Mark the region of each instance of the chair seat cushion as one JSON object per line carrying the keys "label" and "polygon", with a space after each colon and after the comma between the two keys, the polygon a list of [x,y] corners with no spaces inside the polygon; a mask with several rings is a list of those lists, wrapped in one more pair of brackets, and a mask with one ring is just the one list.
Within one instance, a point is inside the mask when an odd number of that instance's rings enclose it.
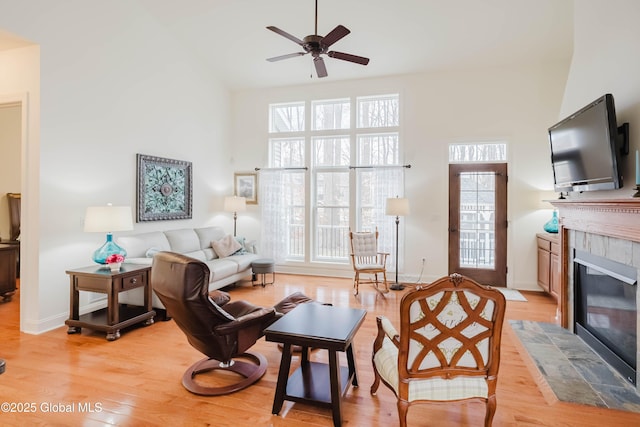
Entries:
{"label": "chair seat cushion", "polygon": [[359,270],[377,270],[384,269],[384,265],[380,264],[356,264],[356,268]]}
{"label": "chair seat cushion", "polygon": [[[450,379],[437,378],[418,380],[411,380],[409,383],[409,393],[408,402],[419,400],[448,401],[477,397],[487,398],[488,394],[488,388],[487,383],[484,377],[468,377],[460,376]],[[398,348],[387,338],[385,338],[381,349],[375,354],[373,359],[377,370],[380,375],[388,384],[392,386],[398,396]]]}

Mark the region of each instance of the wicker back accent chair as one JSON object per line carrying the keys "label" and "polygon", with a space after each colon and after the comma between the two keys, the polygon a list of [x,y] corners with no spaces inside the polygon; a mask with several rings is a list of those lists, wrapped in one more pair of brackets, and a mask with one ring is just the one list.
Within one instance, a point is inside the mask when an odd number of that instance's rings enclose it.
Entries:
{"label": "wicker back accent chair", "polygon": [[443,403],[473,399],[480,399],[486,403],[485,426],[490,426],[496,409],[496,387],[500,358],[500,343],[506,303],[502,293],[458,274],[453,274],[426,286],[420,286],[409,292],[402,298],[400,306],[400,333],[396,330],[388,319],[379,315],[377,319],[378,333],[374,343],[372,359],[375,377],[370,393],[375,394],[381,381],[394,392],[398,399],[397,406],[401,426],[405,427],[408,409],[411,404],[435,402]]}
{"label": "wicker back accent chair", "polygon": [[[210,271],[206,264],[198,260],[181,254],[170,252],[160,252],[154,255],[150,279],[153,289],[173,319],[186,336],[189,343],[207,357],[190,366],[182,377],[182,384],[187,390],[195,394],[212,396],[231,393],[246,388],[260,379],[266,371],[267,363],[265,356],[247,351],[263,334],[263,330],[280,316],[293,308],[298,303],[311,301],[301,293],[291,294],[274,307],[266,308],[257,306],[245,301],[229,301],[230,297],[223,291],[208,291]],[[229,384],[230,375],[223,375],[222,385],[218,386],[202,385],[196,382],[196,375],[215,370],[232,371],[242,380]],[[209,378],[206,384],[215,383],[214,379]]]}

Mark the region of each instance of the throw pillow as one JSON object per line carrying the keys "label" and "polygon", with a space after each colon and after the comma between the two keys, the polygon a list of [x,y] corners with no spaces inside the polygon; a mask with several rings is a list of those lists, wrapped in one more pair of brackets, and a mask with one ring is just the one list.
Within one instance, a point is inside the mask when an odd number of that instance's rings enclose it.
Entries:
{"label": "throw pillow", "polygon": [[153,257],[156,253],[160,252],[160,249],[152,247],[146,251],[145,256],[148,258],[153,258]]}
{"label": "throw pillow", "polygon": [[222,258],[231,255],[243,247],[230,235],[227,235],[220,240],[211,242],[212,247],[218,256],[218,257]]}
{"label": "throw pillow", "polygon": [[247,240],[243,237],[235,237],[235,239],[241,246],[241,248],[236,251],[233,255],[242,255],[247,253],[247,251],[245,245],[245,240]]}

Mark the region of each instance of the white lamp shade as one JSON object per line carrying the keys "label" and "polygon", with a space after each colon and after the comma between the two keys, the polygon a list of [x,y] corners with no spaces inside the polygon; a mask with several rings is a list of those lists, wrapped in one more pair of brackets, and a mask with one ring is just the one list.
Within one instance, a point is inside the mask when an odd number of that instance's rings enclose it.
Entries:
{"label": "white lamp shade", "polygon": [[405,216],[409,215],[410,211],[409,204],[409,200],[406,198],[399,198],[388,198],[386,201],[386,215],[397,216]]}
{"label": "white lamp shade", "polygon": [[224,211],[229,212],[238,212],[246,210],[246,197],[231,196],[227,196],[229,197],[225,197],[224,204]]}
{"label": "white lamp shade", "polygon": [[108,206],[87,207],[85,216],[84,227],[84,232],[108,232],[133,230],[132,212],[130,206],[116,206],[106,205]]}

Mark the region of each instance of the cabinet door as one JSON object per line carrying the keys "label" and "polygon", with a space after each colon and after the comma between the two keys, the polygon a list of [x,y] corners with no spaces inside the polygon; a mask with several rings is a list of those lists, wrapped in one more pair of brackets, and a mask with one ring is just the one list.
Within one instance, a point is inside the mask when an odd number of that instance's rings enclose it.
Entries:
{"label": "cabinet door", "polygon": [[16,277],[17,249],[11,247],[0,250],[0,294],[12,292],[16,290]]}
{"label": "cabinet door", "polygon": [[546,292],[550,292],[550,252],[545,250],[541,248],[538,248],[538,283]]}
{"label": "cabinet door", "polygon": [[550,253],[550,270],[549,293],[557,299],[558,299],[559,295],[560,281],[560,259],[559,255],[555,253]]}

